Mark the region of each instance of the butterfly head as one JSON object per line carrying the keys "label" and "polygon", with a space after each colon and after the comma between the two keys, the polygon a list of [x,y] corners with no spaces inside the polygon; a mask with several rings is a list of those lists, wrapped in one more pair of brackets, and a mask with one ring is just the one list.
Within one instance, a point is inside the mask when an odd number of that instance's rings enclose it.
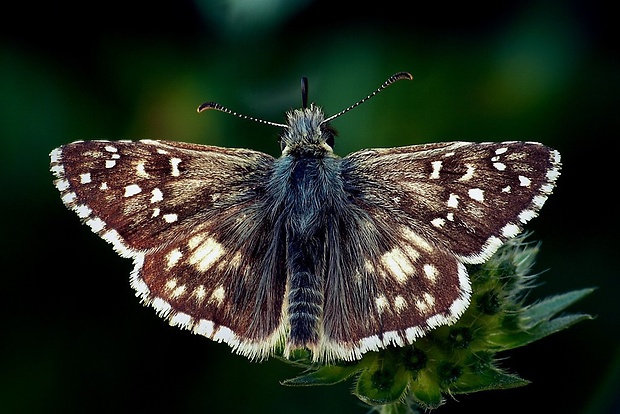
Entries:
{"label": "butterfly head", "polygon": [[325,156],[333,153],[334,139],[336,132],[325,119],[322,109],[313,104],[306,108],[296,109],[287,113],[287,123],[280,136],[280,141],[283,155],[306,155]]}

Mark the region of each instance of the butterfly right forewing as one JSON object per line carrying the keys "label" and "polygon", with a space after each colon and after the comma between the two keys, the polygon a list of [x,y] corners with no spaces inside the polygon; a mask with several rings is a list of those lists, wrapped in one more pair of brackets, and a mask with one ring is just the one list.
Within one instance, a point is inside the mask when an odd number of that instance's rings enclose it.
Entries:
{"label": "butterfly right forewing", "polygon": [[413,146],[359,151],[345,158],[345,169],[352,182],[363,182],[357,202],[369,207],[392,211],[414,231],[424,237],[442,244],[466,263],[480,263],[488,259],[502,243],[518,234],[524,224],[536,215],[554,188],[560,169],[560,156],[557,151],[535,142],[511,142],[485,143],[450,142]]}

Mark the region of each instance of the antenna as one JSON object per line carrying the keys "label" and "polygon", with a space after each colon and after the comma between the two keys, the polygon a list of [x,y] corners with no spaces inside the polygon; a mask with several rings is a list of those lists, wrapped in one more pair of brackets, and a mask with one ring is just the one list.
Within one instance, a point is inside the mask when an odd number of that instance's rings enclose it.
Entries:
{"label": "antenna", "polygon": [[237,113],[215,102],[206,102],[197,107],[197,112],[202,112],[206,110],[216,110],[239,117],[239,118],[249,120],[268,125],[273,126],[284,128],[288,128],[288,125],[273,122],[264,120],[249,116]]}
{"label": "antenna", "polygon": [[[412,75],[407,72],[399,72],[390,77],[378,88],[373,92],[357,102],[341,111],[325,119],[322,123],[326,123],[342,115],[365,102],[392,84],[403,79],[411,80],[413,79]],[[249,116],[237,113],[215,102],[206,102],[197,107],[197,112],[202,112],[206,110],[215,110],[230,114],[240,118],[272,126],[284,128],[288,128],[288,125],[264,120]],[[301,81],[302,109],[307,109],[308,103],[308,79],[302,76]]]}
{"label": "antenna", "polygon": [[322,123],[326,123],[342,115],[360,105],[376,95],[380,92],[385,89],[392,84],[398,81],[403,79],[412,80],[413,76],[407,72],[400,72],[395,74],[390,77],[378,88],[373,92],[357,102],[341,111],[325,119]]}

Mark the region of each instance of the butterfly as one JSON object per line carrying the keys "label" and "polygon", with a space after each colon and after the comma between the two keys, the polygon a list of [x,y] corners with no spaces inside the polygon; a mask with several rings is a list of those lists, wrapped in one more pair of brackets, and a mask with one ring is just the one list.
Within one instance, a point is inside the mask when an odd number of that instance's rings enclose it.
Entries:
{"label": "butterfly", "polygon": [[340,158],[332,152],[336,134],[330,122],[400,79],[411,79],[405,71],[392,76],[372,94],[335,115],[327,118],[320,107],[307,103],[307,81],[302,79],[302,108],[288,111],[284,125],[241,116],[212,101],[199,106],[199,111],[214,109],[280,127],[281,158],[256,151],[169,141],[78,141],[52,150],[51,169],[63,203],[122,256],[133,260],[130,282],[137,295],[169,323],[231,346],[234,351],[256,361],[277,353],[289,358],[296,349],[310,350],[313,360],[326,363],[359,359],[368,351],[411,344],[438,326],[454,324],[469,305],[472,292],[466,265],[485,262],[503,243],[521,232],[525,223],[536,216],[553,189],[560,172],[560,152],[535,142],[446,142],[390,148],[364,149]]}

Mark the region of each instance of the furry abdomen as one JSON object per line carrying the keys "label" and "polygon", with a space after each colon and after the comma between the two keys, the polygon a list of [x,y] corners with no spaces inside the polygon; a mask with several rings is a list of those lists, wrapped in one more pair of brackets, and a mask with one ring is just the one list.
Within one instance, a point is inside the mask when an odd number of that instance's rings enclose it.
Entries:
{"label": "furry abdomen", "polygon": [[330,222],[329,218],[333,213],[333,201],[341,199],[342,189],[337,158],[305,156],[289,159],[284,212],[286,231],[286,257],[288,280],[288,306],[287,311],[290,328],[287,349],[304,348],[316,351],[320,341],[324,305],[325,267],[327,252],[325,251],[327,232],[326,226]]}

